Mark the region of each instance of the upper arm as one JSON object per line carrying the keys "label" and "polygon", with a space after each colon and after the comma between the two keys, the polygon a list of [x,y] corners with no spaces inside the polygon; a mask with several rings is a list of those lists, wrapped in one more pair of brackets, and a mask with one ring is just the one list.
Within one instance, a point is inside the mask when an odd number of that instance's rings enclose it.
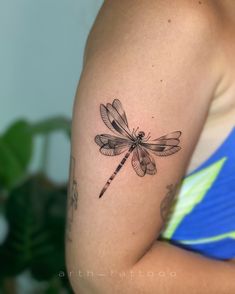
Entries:
{"label": "upper arm", "polygon": [[[74,108],[72,135],[72,154],[74,161],[73,177],[77,184],[78,194],[78,204],[69,233],[72,240],[67,248],[68,261],[70,270],[80,269],[98,274],[110,270],[119,270],[131,267],[146,251],[157,238],[161,229],[162,221],[159,207],[169,185],[178,183],[184,172],[206,118],[218,76],[214,66],[213,38],[208,21],[197,8],[180,6],[178,10],[162,1],[149,1],[149,5],[144,5],[142,1],[107,1],[102,10],[89,37],[84,68],[77,92]],[[100,191],[126,153],[115,156],[106,156],[102,154],[94,140],[95,136],[101,134],[115,135],[103,122],[100,112],[100,104],[112,103],[115,98],[121,100],[131,130],[138,127],[146,133],[150,132],[152,140],[176,131],[182,131],[179,143],[181,150],[175,154],[161,157],[153,153],[151,155],[156,163],[157,174],[152,175],[138,176],[132,165],[130,156],[103,196],[99,198]],[[78,282],[75,276],[74,285]]]}

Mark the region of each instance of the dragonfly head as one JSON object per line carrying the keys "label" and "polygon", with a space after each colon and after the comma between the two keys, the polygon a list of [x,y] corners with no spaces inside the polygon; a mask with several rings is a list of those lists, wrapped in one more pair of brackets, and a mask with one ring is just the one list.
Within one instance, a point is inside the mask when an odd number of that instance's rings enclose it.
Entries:
{"label": "dragonfly head", "polygon": [[140,139],[144,138],[145,134],[143,131],[139,131],[141,132],[138,132],[138,138],[140,138]]}

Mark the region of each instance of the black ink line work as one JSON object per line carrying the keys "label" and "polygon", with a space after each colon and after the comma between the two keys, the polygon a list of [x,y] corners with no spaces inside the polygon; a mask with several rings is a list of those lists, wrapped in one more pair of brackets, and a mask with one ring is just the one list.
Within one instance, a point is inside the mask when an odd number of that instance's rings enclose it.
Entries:
{"label": "black ink line work", "polygon": [[70,234],[71,234],[73,220],[74,218],[74,213],[78,206],[78,199],[77,182],[75,179],[75,158],[72,156],[71,155],[70,162],[69,182],[68,191],[68,202],[67,221],[67,239],[68,241],[72,241]]}
{"label": "black ink line work", "polygon": [[179,186],[179,184],[171,184],[166,187],[168,191],[167,192],[160,205],[160,211],[163,222],[165,223],[167,220],[168,215],[170,211],[171,206],[173,202],[173,200],[176,194],[177,190]]}
{"label": "black ink line work", "polygon": [[100,111],[101,117],[104,123],[112,132],[119,137],[107,134],[100,134],[95,137],[95,141],[100,147],[100,151],[103,155],[110,156],[115,156],[125,152],[127,152],[122,160],[108,180],[101,191],[99,197],[102,197],[114,178],[121,169],[132,152],[133,152],[132,161],[132,165],[137,175],[141,177],[145,176],[146,174],[153,175],[157,172],[155,161],[151,153],[158,156],[168,156],[177,152],[182,148],[178,145],[180,142],[179,138],[181,135],[181,131],[176,131],[153,140],[151,143],[147,143],[151,137],[150,136],[150,132],[146,137],[144,131],[138,131],[139,127],[130,131],[126,115],[121,103],[118,99],[114,99],[112,104],[108,103],[106,105],[100,104]]}

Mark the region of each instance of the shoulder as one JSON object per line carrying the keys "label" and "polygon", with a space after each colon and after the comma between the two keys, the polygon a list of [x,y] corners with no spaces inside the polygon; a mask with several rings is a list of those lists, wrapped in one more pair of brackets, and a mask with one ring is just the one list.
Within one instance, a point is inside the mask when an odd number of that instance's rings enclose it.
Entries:
{"label": "shoulder", "polygon": [[129,44],[143,48],[155,49],[167,42],[168,46],[175,44],[178,49],[180,47],[185,49],[195,47],[194,51],[198,46],[200,50],[206,48],[211,50],[217,41],[216,36],[217,18],[215,5],[213,1],[207,0],[150,0],[146,1],[140,0],[127,0],[123,1],[109,0],[105,0],[101,9],[89,37],[88,47],[95,45],[98,49],[101,44],[102,48],[106,43],[111,44]]}
{"label": "shoulder", "polygon": [[[141,31],[148,29],[157,29],[167,27],[168,23],[174,25],[175,29],[184,27],[188,27],[188,29],[208,30],[212,29],[211,24],[214,26],[217,18],[216,1],[206,0],[152,0],[145,1],[141,0],[128,0],[122,1],[110,0],[106,0],[101,10],[101,15],[108,20],[113,22],[113,24],[118,23],[120,28],[130,29],[136,26],[143,29]],[[109,27],[110,30],[113,27]]]}

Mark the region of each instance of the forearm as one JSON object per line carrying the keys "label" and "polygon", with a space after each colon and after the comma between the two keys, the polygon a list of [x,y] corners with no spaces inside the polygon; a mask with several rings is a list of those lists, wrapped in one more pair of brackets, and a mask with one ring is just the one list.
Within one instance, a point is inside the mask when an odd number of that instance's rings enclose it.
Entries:
{"label": "forearm", "polygon": [[134,282],[130,284],[137,288],[132,290],[128,293],[136,293],[136,289],[143,289],[145,293],[170,293],[181,294],[188,293],[189,288],[191,293],[221,293],[231,294],[235,292],[235,268],[234,264],[222,261],[215,260],[204,257],[202,255],[185,250],[165,242],[157,241],[144,257],[137,262],[133,267],[133,271],[142,271],[146,273],[151,272],[155,273],[151,279],[146,274],[144,280],[137,277]]}
{"label": "forearm", "polygon": [[[187,251],[165,242],[160,241],[156,241],[150,250],[134,265],[128,268],[116,269],[112,262],[110,262],[110,267],[100,265],[100,270],[93,271],[91,265],[86,269],[81,270],[81,278],[74,281],[75,288],[76,293],[87,294],[126,293],[124,294],[141,293],[151,293],[166,294],[170,293],[179,294],[189,293],[194,294],[209,294],[229,294],[235,293],[235,267],[234,262],[219,261],[207,258],[199,254]],[[87,275],[88,272],[92,272],[92,276]],[[80,290],[76,291],[76,286]]]}

